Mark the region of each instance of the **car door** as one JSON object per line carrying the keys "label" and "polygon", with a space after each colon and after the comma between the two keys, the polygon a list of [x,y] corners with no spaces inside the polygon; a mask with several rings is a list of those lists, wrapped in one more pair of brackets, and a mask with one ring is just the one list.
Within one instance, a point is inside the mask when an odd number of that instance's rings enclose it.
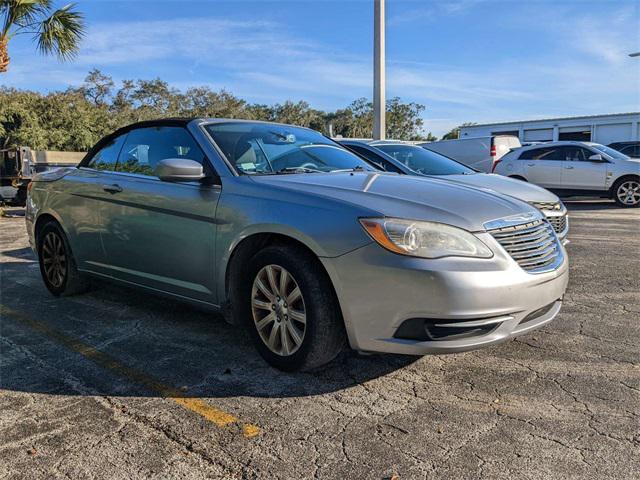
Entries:
{"label": "car door", "polygon": [[103,198],[111,196],[105,189],[110,181],[111,172],[115,171],[118,156],[127,134],[117,136],[107,138],[97,145],[97,150],[84,160],[78,169],[71,174],[65,176],[64,183],[70,185],[65,189],[70,194],[64,197],[64,202],[57,210],[61,216],[72,246],[75,259],[80,270],[93,270],[92,264],[103,262],[106,258],[101,238],[102,219],[100,213]]}
{"label": "car door", "polygon": [[102,237],[107,259],[99,266],[103,273],[125,281],[181,296],[210,303],[216,303],[215,268],[216,209],[221,187],[210,182],[170,182],[161,180],[153,174],[157,163],[168,158],[188,158],[202,163],[206,171],[212,173],[212,169],[199,146],[189,132],[181,126],[158,126],[134,129],[128,135],[119,156],[116,171],[111,173],[108,184],[112,189],[112,197],[102,203],[101,215],[103,220]]}
{"label": "car door", "polygon": [[527,150],[520,155],[519,160],[522,164],[522,171],[527,181],[548,188],[562,188],[562,157],[560,156],[559,147],[544,147]]}
{"label": "car door", "polygon": [[600,152],[592,151],[586,148],[578,146],[567,146],[560,148],[564,157],[563,166],[563,188],[579,190],[605,190],[608,161],[604,160],[588,160],[591,156],[600,154]]}

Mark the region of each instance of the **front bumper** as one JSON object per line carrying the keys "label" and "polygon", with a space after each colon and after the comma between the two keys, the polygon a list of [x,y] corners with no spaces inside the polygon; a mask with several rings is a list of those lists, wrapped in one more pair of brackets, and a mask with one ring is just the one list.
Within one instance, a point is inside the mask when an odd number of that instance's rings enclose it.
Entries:
{"label": "front bumper", "polygon": [[[487,234],[478,235],[496,254],[490,259],[456,258],[452,257],[433,260],[416,258],[394,254],[373,243],[337,258],[322,258],[323,263],[333,281],[341,306],[351,347],[358,350],[419,355],[435,353],[452,353],[475,349],[501,342],[539,327],[551,321],[559,312],[568,281],[568,260],[564,251],[564,262],[554,271],[538,274],[527,273]],[[490,324],[492,328],[467,328],[465,334],[433,338],[407,337],[399,327],[415,318],[433,325],[456,326]]]}

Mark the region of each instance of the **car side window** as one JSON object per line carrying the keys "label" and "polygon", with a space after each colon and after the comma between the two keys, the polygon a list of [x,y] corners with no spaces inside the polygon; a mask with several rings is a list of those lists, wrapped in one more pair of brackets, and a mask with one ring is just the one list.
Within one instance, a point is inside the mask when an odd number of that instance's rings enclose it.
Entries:
{"label": "car side window", "polygon": [[626,155],[632,157],[639,157],[640,155],[640,146],[636,145],[630,145],[621,149],[620,151]]}
{"label": "car side window", "polygon": [[519,159],[524,160],[561,160],[559,155],[558,148],[546,147],[542,148],[533,149],[525,151],[520,155]]}
{"label": "car side window", "polygon": [[115,171],[118,155],[121,149],[127,135],[123,134],[111,140],[97,152],[95,153],[86,166],[93,169],[107,171]]}
{"label": "car side window", "polygon": [[349,148],[353,150],[359,154],[363,157],[368,161],[384,171],[398,173],[403,173],[397,167],[385,159],[378,155],[366,149],[359,146],[349,145],[348,149]]}
{"label": "car side window", "polygon": [[579,147],[571,146],[567,146],[558,148],[561,160],[566,161],[583,161],[587,159],[590,154],[591,153]]}
{"label": "car side window", "polygon": [[579,154],[581,158],[578,159],[581,161],[589,161],[589,157],[598,153],[588,149],[580,147],[575,148],[579,150]]}
{"label": "car side window", "polygon": [[190,159],[204,165],[205,155],[187,130],[181,127],[163,126],[135,129],[129,132],[119,156],[116,171],[153,176],[157,165],[161,160],[172,158]]}

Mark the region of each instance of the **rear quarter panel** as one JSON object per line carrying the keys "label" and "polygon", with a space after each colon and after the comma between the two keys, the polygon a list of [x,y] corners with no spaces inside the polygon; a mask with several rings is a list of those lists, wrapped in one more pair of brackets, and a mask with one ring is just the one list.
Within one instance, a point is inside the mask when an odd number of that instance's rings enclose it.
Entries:
{"label": "rear quarter panel", "polygon": [[49,215],[56,219],[67,236],[76,260],[79,264],[89,257],[90,252],[102,251],[100,243],[98,226],[100,225],[99,208],[81,195],[91,195],[99,182],[96,174],[88,170],[74,169],[63,177],[52,181],[35,181],[27,205],[27,222],[32,224],[32,228],[35,228],[35,223],[45,215]]}
{"label": "rear quarter panel", "polygon": [[516,175],[520,177],[526,178],[524,175],[523,162],[517,159],[519,156],[519,152],[515,151],[516,152],[510,152],[503,156],[500,163],[497,166],[494,173],[496,173],[505,176],[512,176]]}

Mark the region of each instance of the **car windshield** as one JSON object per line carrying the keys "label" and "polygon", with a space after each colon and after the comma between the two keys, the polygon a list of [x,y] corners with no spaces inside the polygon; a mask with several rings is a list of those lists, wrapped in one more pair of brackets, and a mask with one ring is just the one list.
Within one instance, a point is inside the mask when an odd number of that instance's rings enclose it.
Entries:
{"label": "car windshield", "polygon": [[621,160],[626,160],[630,159],[630,157],[621,152],[606,146],[598,144],[593,144],[592,147],[606,154],[614,159]]}
{"label": "car windshield", "polygon": [[477,172],[466,166],[440,154],[425,149],[421,147],[411,145],[391,144],[374,145],[375,147],[402,163],[417,173],[428,175],[442,175],[473,174]]}
{"label": "car windshield", "polygon": [[231,164],[239,173],[246,174],[309,173],[359,169],[366,170],[374,169],[357,156],[315,131],[297,127],[265,123],[231,122],[206,125],[206,129]]}

